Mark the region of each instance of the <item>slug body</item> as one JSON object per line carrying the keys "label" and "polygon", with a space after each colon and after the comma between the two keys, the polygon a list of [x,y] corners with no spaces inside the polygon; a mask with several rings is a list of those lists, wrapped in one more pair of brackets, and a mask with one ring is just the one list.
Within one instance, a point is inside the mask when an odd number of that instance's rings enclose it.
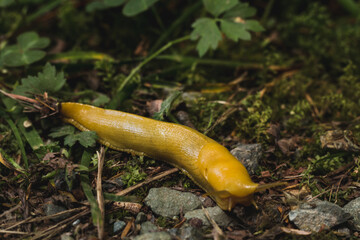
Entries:
{"label": "slug body", "polygon": [[145,155],[171,164],[182,170],[185,173],[211,196],[222,209],[226,210],[230,210],[238,203],[245,205],[249,205],[253,199],[253,194],[256,190],[259,184],[252,182],[246,169],[227,149],[211,139],[191,128],[181,125],[159,121],[119,111],[103,109],[88,105],[76,103],[67,102],[61,103],[60,112],[64,121],[73,125],[82,131],[95,131],[99,138],[99,142],[113,149],[141,155]]}

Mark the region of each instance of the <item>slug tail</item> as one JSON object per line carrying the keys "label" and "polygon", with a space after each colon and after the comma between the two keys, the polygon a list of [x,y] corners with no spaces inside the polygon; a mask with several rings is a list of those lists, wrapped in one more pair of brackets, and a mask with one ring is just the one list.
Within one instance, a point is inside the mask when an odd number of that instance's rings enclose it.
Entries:
{"label": "slug tail", "polygon": [[259,192],[272,188],[279,186],[286,185],[288,184],[285,182],[277,182],[273,183],[263,184],[257,186],[255,190],[255,192]]}

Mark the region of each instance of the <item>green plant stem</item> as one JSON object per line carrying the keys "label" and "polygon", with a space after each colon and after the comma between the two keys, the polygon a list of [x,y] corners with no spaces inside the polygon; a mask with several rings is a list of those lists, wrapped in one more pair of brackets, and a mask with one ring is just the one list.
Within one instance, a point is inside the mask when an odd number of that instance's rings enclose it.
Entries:
{"label": "green plant stem", "polygon": [[359,4],[358,4],[352,0],[338,0],[338,2],[343,8],[354,16],[359,17],[360,15],[360,8]]}
{"label": "green plant stem", "polygon": [[[263,69],[264,65],[260,62],[255,61],[253,62],[231,61],[233,60],[212,59],[208,59],[192,57],[179,55],[161,55],[157,57],[157,59],[162,60],[168,60],[172,61],[179,62],[189,65],[193,64],[195,62],[200,65],[208,65],[221,66],[234,68],[234,67],[246,69]],[[286,69],[291,65],[289,64],[290,65],[285,65],[273,66],[273,68],[280,69]]]}
{"label": "green plant stem", "polygon": [[152,52],[159,48],[169,37],[182,23],[188,19],[191,14],[192,14],[202,6],[202,2],[200,1],[198,1],[183,11],[181,16],[175,20],[167,30],[162,34],[161,35],[152,47],[150,51],[151,52]]}
{"label": "green plant stem", "polygon": [[189,39],[190,39],[190,35],[188,35],[174,40],[169,42],[157,51],[148,57],[136,67],[135,67],[123,82],[117,90],[117,92],[121,92],[123,89],[134,76],[136,74],[140,71],[141,68],[153,59],[160,55],[163,52],[175,44],[185,41]]}
{"label": "green plant stem", "polygon": [[263,24],[267,21],[268,17],[269,16],[273,6],[274,2],[274,0],[271,0],[268,2],[263,15],[261,19],[261,23]]}

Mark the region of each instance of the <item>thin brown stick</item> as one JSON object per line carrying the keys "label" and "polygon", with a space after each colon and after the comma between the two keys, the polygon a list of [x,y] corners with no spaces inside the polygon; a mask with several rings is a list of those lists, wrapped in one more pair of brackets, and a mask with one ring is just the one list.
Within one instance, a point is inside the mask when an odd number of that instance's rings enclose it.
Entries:
{"label": "thin brown stick", "polygon": [[[7,226],[6,230],[12,229],[16,227],[17,226],[27,223],[39,222],[42,221],[52,219],[52,218],[61,216],[66,214],[71,213],[78,211],[82,211],[86,209],[87,207],[83,206],[85,207],[74,208],[76,209],[71,209],[64,211],[51,215],[47,216],[43,216],[34,218],[30,217],[19,222],[15,223],[9,223],[12,225],[8,227]],[[4,225],[0,226],[3,227],[3,226]]]}
{"label": "thin brown stick", "polygon": [[46,237],[53,236],[65,228],[75,220],[85,215],[90,213],[90,210],[88,209],[84,211],[70,217],[48,228],[43,231],[37,232],[36,235],[30,240],[43,239]]}
{"label": "thin brown stick", "polygon": [[123,196],[135,190],[136,189],[141,187],[151,182],[162,178],[173,173],[177,172],[180,169],[175,168],[172,168],[157,175],[153,177],[147,179],[140,183],[125,189],[117,193],[116,194],[116,195],[121,196]]}
{"label": "thin brown stick", "polygon": [[97,150],[98,164],[97,181],[96,185],[97,197],[97,201],[100,211],[101,215],[101,219],[99,219],[97,228],[98,230],[98,237],[100,240],[104,239],[104,232],[105,234],[104,228],[105,214],[104,199],[102,189],[102,173],[104,162],[104,148],[102,145],[99,153]]}
{"label": "thin brown stick", "polygon": [[126,236],[129,232],[134,222],[134,221],[133,217],[127,224],[124,229],[122,233],[120,238],[122,239],[126,237]]}
{"label": "thin brown stick", "polygon": [[0,233],[4,234],[8,234],[21,235],[26,235],[30,233],[26,232],[12,231],[0,229]]}

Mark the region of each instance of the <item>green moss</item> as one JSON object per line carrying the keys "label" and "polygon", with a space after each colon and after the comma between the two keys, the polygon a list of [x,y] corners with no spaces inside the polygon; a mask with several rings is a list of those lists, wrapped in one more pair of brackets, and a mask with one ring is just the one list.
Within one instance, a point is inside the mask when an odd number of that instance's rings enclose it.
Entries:
{"label": "green moss", "polygon": [[242,137],[251,140],[262,143],[266,143],[270,138],[267,132],[266,132],[269,127],[271,121],[272,115],[272,110],[270,106],[265,105],[259,95],[254,95],[249,98],[244,104],[247,110],[240,113],[242,118],[238,123],[239,131]]}
{"label": "green moss", "polygon": [[126,163],[125,168],[125,172],[123,176],[122,175],[122,179],[127,186],[128,187],[129,187],[136,184],[137,183],[143,181],[146,177],[147,176],[145,172],[143,171],[141,166],[143,163],[143,157],[134,157]]}

